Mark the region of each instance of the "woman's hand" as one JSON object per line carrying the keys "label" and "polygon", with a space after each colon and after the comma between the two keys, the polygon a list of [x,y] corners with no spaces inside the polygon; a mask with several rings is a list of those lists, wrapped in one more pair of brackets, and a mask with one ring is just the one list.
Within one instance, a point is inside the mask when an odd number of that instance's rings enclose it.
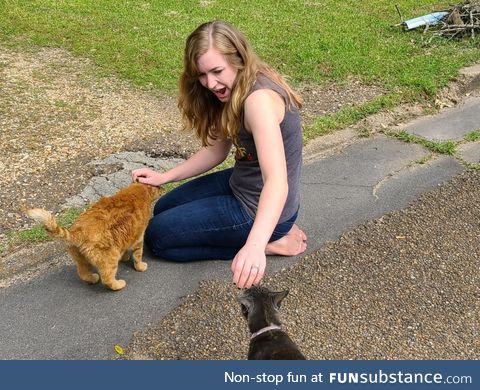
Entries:
{"label": "woman's hand", "polygon": [[154,170],[147,168],[140,168],[132,171],[132,181],[150,185],[155,186],[159,186],[166,183],[167,181],[165,178],[164,174],[156,172]]}
{"label": "woman's hand", "polygon": [[248,288],[259,283],[264,276],[266,265],[266,261],[265,248],[255,247],[257,246],[251,246],[247,244],[239,250],[232,262],[231,269],[233,273],[233,282],[240,288]]}

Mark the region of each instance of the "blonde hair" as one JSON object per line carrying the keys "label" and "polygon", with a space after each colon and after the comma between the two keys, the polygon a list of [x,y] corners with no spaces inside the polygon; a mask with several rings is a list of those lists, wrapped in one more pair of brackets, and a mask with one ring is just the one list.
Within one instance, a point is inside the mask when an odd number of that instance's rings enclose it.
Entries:
{"label": "blonde hair", "polygon": [[[284,89],[288,96],[287,106],[289,110],[292,104],[300,109],[302,103],[300,97],[292,90],[283,77],[265,63],[259,59],[242,33],[225,21],[217,20],[202,24],[187,38],[184,56],[184,69],[180,79],[179,88],[179,101],[178,105],[182,114],[184,129],[189,130],[194,129],[204,146],[209,145],[209,140],[222,139],[231,139],[236,146],[243,104],[259,73],[263,75]],[[224,56],[227,62],[237,70],[237,74],[229,101],[224,104],[206,88],[201,85],[197,65],[198,58],[207,52],[212,46]]]}

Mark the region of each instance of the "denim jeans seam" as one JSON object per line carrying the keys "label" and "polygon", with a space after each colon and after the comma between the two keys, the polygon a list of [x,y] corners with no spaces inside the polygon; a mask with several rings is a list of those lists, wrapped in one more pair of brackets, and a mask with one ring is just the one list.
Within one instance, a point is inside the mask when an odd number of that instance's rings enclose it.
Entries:
{"label": "denim jeans seam", "polygon": [[240,228],[251,223],[251,221],[247,221],[242,223],[224,227],[219,228],[201,229],[203,230],[190,231],[189,233],[195,234],[198,232],[206,232],[208,233],[218,231],[226,230],[231,229]]}
{"label": "denim jeans seam", "polygon": [[[178,237],[180,235],[184,236],[187,235],[194,235],[198,233],[199,232],[209,233],[214,232],[220,232],[223,230],[232,229],[242,227],[251,223],[251,221],[247,221],[240,224],[233,225],[220,228],[216,228],[204,229],[192,231],[192,230],[174,234],[170,234],[170,236],[174,237]],[[169,236],[165,236],[167,237],[164,237],[165,241],[169,242]]]}

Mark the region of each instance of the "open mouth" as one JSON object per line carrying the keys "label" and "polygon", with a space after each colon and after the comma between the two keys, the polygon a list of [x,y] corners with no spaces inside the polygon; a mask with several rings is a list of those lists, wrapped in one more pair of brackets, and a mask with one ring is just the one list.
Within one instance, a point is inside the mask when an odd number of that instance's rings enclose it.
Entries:
{"label": "open mouth", "polygon": [[220,97],[224,97],[226,93],[227,89],[226,87],[218,90],[213,91],[216,96],[220,98]]}

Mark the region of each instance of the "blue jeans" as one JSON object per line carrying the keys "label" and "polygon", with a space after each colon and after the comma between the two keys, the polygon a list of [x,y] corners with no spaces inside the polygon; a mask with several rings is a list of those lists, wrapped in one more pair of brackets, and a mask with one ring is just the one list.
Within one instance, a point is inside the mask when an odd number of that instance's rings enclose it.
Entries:
{"label": "blue jeans", "polygon": [[[164,259],[183,262],[197,260],[214,259],[229,260],[234,258],[236,254],[244,245],[253,224],[253,220],[233,194],[228,183],[233,169],[231,168],[194,179],[180,186],[161,197],[155,205],[153,215],[145,233],[145,245],[157,256]],[[297,213],[289,220],[277,225],[269,241],[276,241],[288,233],[297,217]]]}

